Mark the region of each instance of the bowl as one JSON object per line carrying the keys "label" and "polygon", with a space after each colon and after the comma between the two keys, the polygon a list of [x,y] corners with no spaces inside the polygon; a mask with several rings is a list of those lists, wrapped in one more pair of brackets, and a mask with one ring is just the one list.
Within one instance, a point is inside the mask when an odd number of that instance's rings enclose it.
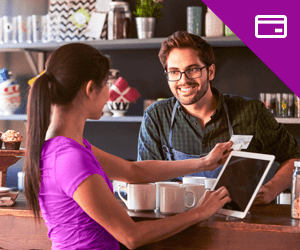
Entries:
{"label": "bowl", "polygon": [[108,101],[107,103],[109,110],[113,113],[113,117],[123,117],[129,108],[131,104],[130,102],[122,102]]}

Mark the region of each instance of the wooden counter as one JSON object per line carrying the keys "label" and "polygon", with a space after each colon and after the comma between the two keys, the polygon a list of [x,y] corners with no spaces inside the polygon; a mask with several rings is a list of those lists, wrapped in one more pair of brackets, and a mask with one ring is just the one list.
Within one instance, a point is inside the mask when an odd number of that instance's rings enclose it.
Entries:
{"label": "wooden counter", "polygon": [[17,250],[26,249],[51,249],[51,241],[48,239],[47,234],[48,231],[43,219],[41,219],[41,225],[35,223],[33,216],[27,207],[25,198],[24,194],[20,192],[17,199],[15,204],[10,207],[0,207],[0,249],[19,249]]}
{"label": "wooden counter", "polygon": [[[141,247],[142,250],[153,249],[190,249],[237,250],[262,250],[266,249],[279,250],[287,249],[290,250],[299,249],[300,243],[300,220],[290,218],[290,205],[281,205],[271,204],[266,206],[253,206],[250,211],[251,215],[243,219],[226,220],[226,216],[216,215],[207,221],[199,223],[168,239]],[[0,248],[9,249],[51,249],[51,243],[47,236],[47,229],[43,220],[40,226],[35,226],[34,219],[31,213],[26,206],[26,201],[23,193],[20,193],[14,206],[12,207],[0,207]],[[121,204],[127,212],[135,221],[158,219],[168,217],[160,213],[148,212],[136,212],[127,210],[124,204],[120,201]],[[126,249],[123,245],[120,249]]]}
{"label": "wooden counter", "polygon": [[[174,236],[162,241],[144,246],[138,249],[144,250],[153,249],[168,249],[172,250],[183,249],[197,250],[201,249],[210,250],[283,250],[295,250],[300,248],[300,220],[292,219],[290,215],[291,207],[288,205],[281,205],[271,204],[264,206],[254,206],[250,209],[250,213],[245,219],[232,219],[226,220],[226,216],[220,215],[216,215],[207,221],[199,223]],[[165,216],[159,213],[143,212],[133,212],[127,210],[128,214],[132,217],[134,221],[139,221],[147,219],[151,219],[164,218]],[[122,246],[121,249],[128,249]]]}

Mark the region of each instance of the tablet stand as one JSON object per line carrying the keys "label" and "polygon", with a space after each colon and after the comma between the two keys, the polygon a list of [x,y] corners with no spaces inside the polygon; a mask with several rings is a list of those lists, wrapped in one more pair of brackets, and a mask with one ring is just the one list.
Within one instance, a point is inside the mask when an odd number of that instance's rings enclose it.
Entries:
{"label": "tablet stand", "polygon": [[[227,214],[226,221],[228,220],[232,220],[243,219],[241,218],[232,216],[228,215]],[[249,211],[246,216],[243,218],[251,218],[251,214]]]}

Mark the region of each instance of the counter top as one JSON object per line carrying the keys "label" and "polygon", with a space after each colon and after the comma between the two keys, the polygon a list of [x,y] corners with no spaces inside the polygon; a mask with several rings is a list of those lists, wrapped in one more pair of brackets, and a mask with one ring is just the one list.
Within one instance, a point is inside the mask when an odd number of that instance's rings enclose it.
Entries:
{"label": "counter top", "polygon": [[[296,233],[300,233],[300,220],[295,219],[291,218],[291,205],[284,205],[270,204],[263,206],[254,206],[250,209],[250,213],[244,219],[234,218],[230,217],[227,221],[227,216],[217,214],[208,220],[201,222],[196,225],[198,227],[204,227],[224,229],[241,230],[268,231],[279,232]],[[121,204],[127,212],[129,216],[135,220],[156,219],[169,217],[168,215],[164,215],[159,212],[148,211],[131,211],[126,208],[124,203],[120,201]]]}
{"label": "counter top", "polygon": [[[243,219],[230,218],[227,221],[226,216],[217,214],[208,220],[197,224],[198,227],[221,228],[226,229],[243,230],[268,231],[294,233],[300,233],[300,220],[294,219],[290,216],[291,206],[289,205],[284,205],[270,204],[263,206],[253,206],[250,210],[250,215],[248,215]],[[11,215],[25,217],[33,217],[33,216],[27,205],[24,193],[20,192],[15,204],[11,207],[0,207],[0,215]],[[171,215],[166,215],[153,211],[136,211],[128,210],[125,205],[121,200],[118,200],[121,205],[134,220],[159,219],[169,217]]]}
{"label": "counter top", "polygon": [[31,212],[28,208],[25,197],[25,195],[23,192],[19,192],[18,196],[14,205],[9,207],[0,207],[0,216],[13,215],[13,216],[22,217],[33,217],[32,213]]}
{"label": "counter top", "polygon": [[[264,250],[274,249],[282,250],[282,243],[290,250],[297,249],[300,244],[300,220],[292,219],[290,215],[291,208],[290,205],[282,205],[271,204],[263,206],[253,206],[250,210],[250,215],[243,219],[232,219],[226,220],[226,216],[217,214],[208,220],[197,224],[165,240],[143,246],[139,250],[165,249],[176,250],[188,249],[194,250],[199,249],[238,250],[242,249],[251,250],[255,249]],[[51,243],[47,236],[47,228],[43,222],[37,232],[32,213],[28,209],[24,193],[20,192],[15,204],[11,207],[0,207],[0,235],[5,236],[0,242],[0,247],[10,249],[13,247],[28,247],[25,249],[32,249],[34,247],[38,249],[50,249]],[[126,210],[128,214],[134,221],[153,220],[169,217],[158,212],[150,211],[131,211],[127,209],[122,201],[118,200],[122,207]],[[122,250],[127,248],[120,244]],[[26,248],[17,248],[21,250]]]}

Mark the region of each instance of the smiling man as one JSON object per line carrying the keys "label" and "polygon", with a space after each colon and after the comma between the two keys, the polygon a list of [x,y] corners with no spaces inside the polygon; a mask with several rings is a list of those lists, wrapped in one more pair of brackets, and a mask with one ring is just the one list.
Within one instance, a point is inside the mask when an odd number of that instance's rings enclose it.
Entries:
{"label": "smiling man", "polygon": [[[163,42],[159,53],[159,57],[165,72],[168,83],[174,97],[156,102],[145,111],[139,134],[138,149],[138,160],[162,159],[167,160],[179,160],[202,157],[208,154],[217,143],[229,141],[232,135],[253,135],[253,139],[246,151],[251,152],[271,154],[276,155],[276,161],[281,164],[273,178],[261,188],[254,204],[266,204],[274,200],[276,196],[291,185],[291,178],[295,159],[300,158],[300,148],[295,139],[282,125],[278,123],[262,102],[252,99],[238,96],[224,95],[211,86],[215,75],[215,58],[212,47],[202,38],[183,31],[177,31]],[[217,177],[222,167],[222,166],[210,172],[208,171],[192,174],[198,176]]]}

